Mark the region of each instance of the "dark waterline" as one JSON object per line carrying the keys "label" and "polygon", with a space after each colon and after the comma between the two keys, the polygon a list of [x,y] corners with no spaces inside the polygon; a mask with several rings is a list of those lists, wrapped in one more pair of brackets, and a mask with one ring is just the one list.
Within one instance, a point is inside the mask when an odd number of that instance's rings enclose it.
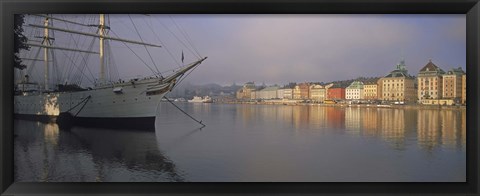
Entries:
{"label": "dark waterline", "polygon": [[161,103],[156,121],[156,132],[75,127],[68,131],[60,130],[56,124],[45,124],[31,121],[15,120],[14,131],[15,181],[106,182],[186,181],[201,182],[205,181],[224,182],[258,181],[335,182],[373,182],[377,181],[406,182],[465,182],[466,174],[466,111],[459,109],[400,109],[378,108],[349,108],[312,106],[256,105],[203,104],[181,103],[177,104],[207,125],[203,128],[167,103]]}

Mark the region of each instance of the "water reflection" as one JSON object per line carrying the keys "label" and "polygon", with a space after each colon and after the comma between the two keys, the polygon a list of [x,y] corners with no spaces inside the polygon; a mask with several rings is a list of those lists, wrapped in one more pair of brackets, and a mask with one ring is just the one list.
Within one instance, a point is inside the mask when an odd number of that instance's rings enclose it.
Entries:
{"label": "water reflection", "polygon": [[183,177],[177,170],[175,164],[166,157],[158,150],[154,132],[148,132],[121,130],[98,129],[75,127],[68,131],[60,130],[56,124],[46,124],[29,121],[15,120],[15,180],[20,181],[36,181],[47,182],[51,181],[84,182],[123,181],[184,181]]}
{"label": "water reflection", "polygon": [[[161,120],[157,121],[157,130],[156,135],[159,148],[165,152],[185,174],[187,181],[211,182],[224,181],[230,182],[253,181],[388,181],[465,181],[465,109],[447,110],[400,109],[384,108],[303,106],[296,105],[250,105],[210,104],[208,110],[185,105],[186,111],[204,121],[208,125],[201,130],[194,129],[197,125],[179,112],[161,116]],[[435,122],[446,126],[431,126],[432,122],[423,119],[438,115],[443,116]],[[441,136],[432,149],[431,138],[427,135],[433,132]],[[456,149],[451,151],[442,147]],[[163,110],[169,111],[168,105]]]}
{"label": "water reflection", "polygon": [[465,181],[466,109],[407,109],[313,106],[201,104],[177,103],[181,108],[207,125],[203,128],[172,106],[167,103],[160,106],[157,116],[155,133],[127,130],[115,130],[75,127],[68,131],[60,130],[56,124],[44,124],[35,122],[15,120],[15,181],[66,181],[71,182],[84,181],[89,182],[102,181],[234,181],[377,181]]}
{"label": "water reflection", "polygon": [[361,125],[362,125],[361,121],[361,117],[360,112],[361,112],[358,108],[354,108],[348,107],[350,108],[346,108],[345,113],[345,128],[347,132],[351,134],[358,135],[360,134]]}
{"label": "water reflection", "polygon": [[241,105],[236,111],[244,126],[254,125],[260,122],[274,122],[283,124],[284,126],[291,125],[292,130],[316,130],[368,137],[378,137],[390,144],[394,148],[400,150],[405,148],[406,143],[408,139],[414,140],[423,149],[428,151],[432,150],[440,145],[453,148],[461,148],[465,146],[466,120],[466,109],[393,109],[387,108],[333,107],[311,106],[287,106],[253,105]]}

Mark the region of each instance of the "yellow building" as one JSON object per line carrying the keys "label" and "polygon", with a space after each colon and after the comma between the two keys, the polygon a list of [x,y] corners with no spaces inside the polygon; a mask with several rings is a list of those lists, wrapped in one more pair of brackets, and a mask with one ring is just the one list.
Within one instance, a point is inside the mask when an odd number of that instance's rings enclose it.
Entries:
{"label": "yellow building", "polygon": [[243,87],[237,91],[236,96],[237,99],[251,99],[251,95],[253,90],[254,92],[256,88],[254,83],[252,82],[246,82]]}
{"label": "yellow building", "polygon": [[315,102],[322,102],[324,101],[326,96],[326,92],[325,88],[321,85],[315,84],[311,84],[310,87],[309,99]]}
{"label": "yellow building", "polygon": [[295,86],[293,90],[293,99],[300,99],[305,100],[309,99],[309,88],[310,84],[306,83],[300,83]]}
{"label": "yellow building", "polygon": [[441,99],[443,94],[443,77],[442,77],[445,73],[442,69],[437,66],[430,60],[420,71],[418,74],[418,92],[417,96],[420,103],[426,104],[432,101],[427,100],[437,99]]}
{"label": "yellow building", "polygon": [[381,100],[393,101],[414,102],[416,101],[415,79],[414,77],[409,75],[405,67],[405,62],[401,61],[392,72],[378,81],[381,86],[376,88],[381,88]]}
{"label": "yellow building", "polygon": [[374,100],[378,99],[377,94],[377,88],[378,86],[377,81],[368,81],[364,83],[364,91],[363,95],[365,100]]}
{"label": "yellow building", "polygon": [[462,104],[466,104],[466,74],[463,74],[462,77],[462,94],[461,101],[462,99]]}
{"label": "yellow building", "polygon": [[454,68],[446,73],[443,77],[443,95],[442,95],[444,99],[452,99],[456,101],[454,102],[460,102],[462,95],[462,76],[465,72],[460,67],[456,69]]}

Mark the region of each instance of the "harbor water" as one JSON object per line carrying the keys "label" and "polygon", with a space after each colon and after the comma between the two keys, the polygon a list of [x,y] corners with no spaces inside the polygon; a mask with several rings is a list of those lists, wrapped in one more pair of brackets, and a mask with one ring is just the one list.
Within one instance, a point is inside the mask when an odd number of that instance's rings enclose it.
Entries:
{"label": "harbor water", "polygon": [[408,108],[376,108],[241,104],[175,103],[181,108],[205,124],[203,128],[167,102],[162,102],[158,108],[155,131],[122,130],[76,127],[61,131],[56,124],[46,124],[32,121],[14,120],[14,173],[16,182],[176,182],[180,181],[195,182],[466,182],[466,109]]}

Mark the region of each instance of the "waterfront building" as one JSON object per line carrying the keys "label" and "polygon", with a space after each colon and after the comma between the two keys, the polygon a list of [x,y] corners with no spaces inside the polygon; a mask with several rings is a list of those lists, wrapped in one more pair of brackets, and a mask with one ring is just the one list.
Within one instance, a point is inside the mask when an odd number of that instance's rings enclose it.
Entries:
{"label": "waterfront building", "polygon": [[257,92],[258,91],[254,90],[252,91],[251,91],[250,95],[250,99],[253,100],[254,100],[258,99]]}
{"label": "waterfront building", "polygon": [[462,104],[466,104],[466,74],[463,74],[462,77],[462,96],[461,101],[462,99]]}
{"label": "waterfront building", "polygon": [[256,99],[277,99],[278,97],[277,92],[279,88],[278,86],[270,86],[272,87],[267,87],[261,90],[257,91],[256,92]]}
{"label": "waterfront building", "polygon": [[247,99],[251,99],[251,93],[253,90],[254,92],[256,88],[254,82],[248,82],[244,84],[242,88],[239,89],[236,93],[236,98],[239,99],[243,99],[243,100]]}
{"label": "waterfront building", "polygon": [[454,68],[449,71],[444,75],[443,76],[443,87],[442,92],[443,90],[443,95],[442,95],[444,99],[452,99],[456,101],[454,102],[460,103],[462,95],[462,77],[465,73],[460,67],[458,68]]}
{"label": "waterfront building", "polygon": [[283,88],[283,98],[286,99],[293,99],[293,89],[289,88],[285,88],[284,90]]}
{"label": "waterfront building", "polygon": [[326,96],[326,92],[325,88],[321,85],[317,84],[314,84],[310,85],[310,95],[309,99],[315,102],[322,102],[324,101]]}
{"label": "waterfront building", "polygon": [[345,88],[337,85],[338,86],[334,85],[329,88],[328,87],[327,94],[327,99],[330,100],[344,100],[345,98]]}
{"label": "waterfront building", "polygon": [[284,99],[284,93],[285,89],[281,88],[277,89],[277,98],[280,99]]}
{"label": "waterfront building", "polygon": [[378,79],[376,83],[377,83],[377,100],[383,100],[383,81],[381,77],[380,79]]}
{"label": "waterfront building", "polygon": [[364,86],[363,82],[357,81],[353,81],[345,90],[345,99],[350,100],[359,100],[364,98],[363,93],[364,95]]}
{"label": "waterfront building", "polygon": [[372,80],[364,83],[364,90],[363,95],[365,100],[376,100],[378,99],[377,95],[378,89],[377,91],[378,83],[377,85],[378,80]]}
{"label": "waterfront building", "polygon": [[426,104],[430,103],[432,99],[441,99],[443,93],[442,89],[443,85],[443,79],[442,75],[446,73],[442,69],[437,66],[430,60],[418,73],[418,92],[417,96],[420,103]]}
{"label": "waterfront building", "polygon": [[416,101],[415,78],[409,75],[404,61],[401,61],[396,67],[396,69],[392,71],[386,76],[380,79],[380,85],[382,95],[381,98],[383,100],[393,101],[412,102]]}
{"label": "waterfront building", "polygon": [[309,86],[311,86],[307,83],[300,83],[295,86],[293,90],[293,99],[300,99],[305,100],[309,99]]}

